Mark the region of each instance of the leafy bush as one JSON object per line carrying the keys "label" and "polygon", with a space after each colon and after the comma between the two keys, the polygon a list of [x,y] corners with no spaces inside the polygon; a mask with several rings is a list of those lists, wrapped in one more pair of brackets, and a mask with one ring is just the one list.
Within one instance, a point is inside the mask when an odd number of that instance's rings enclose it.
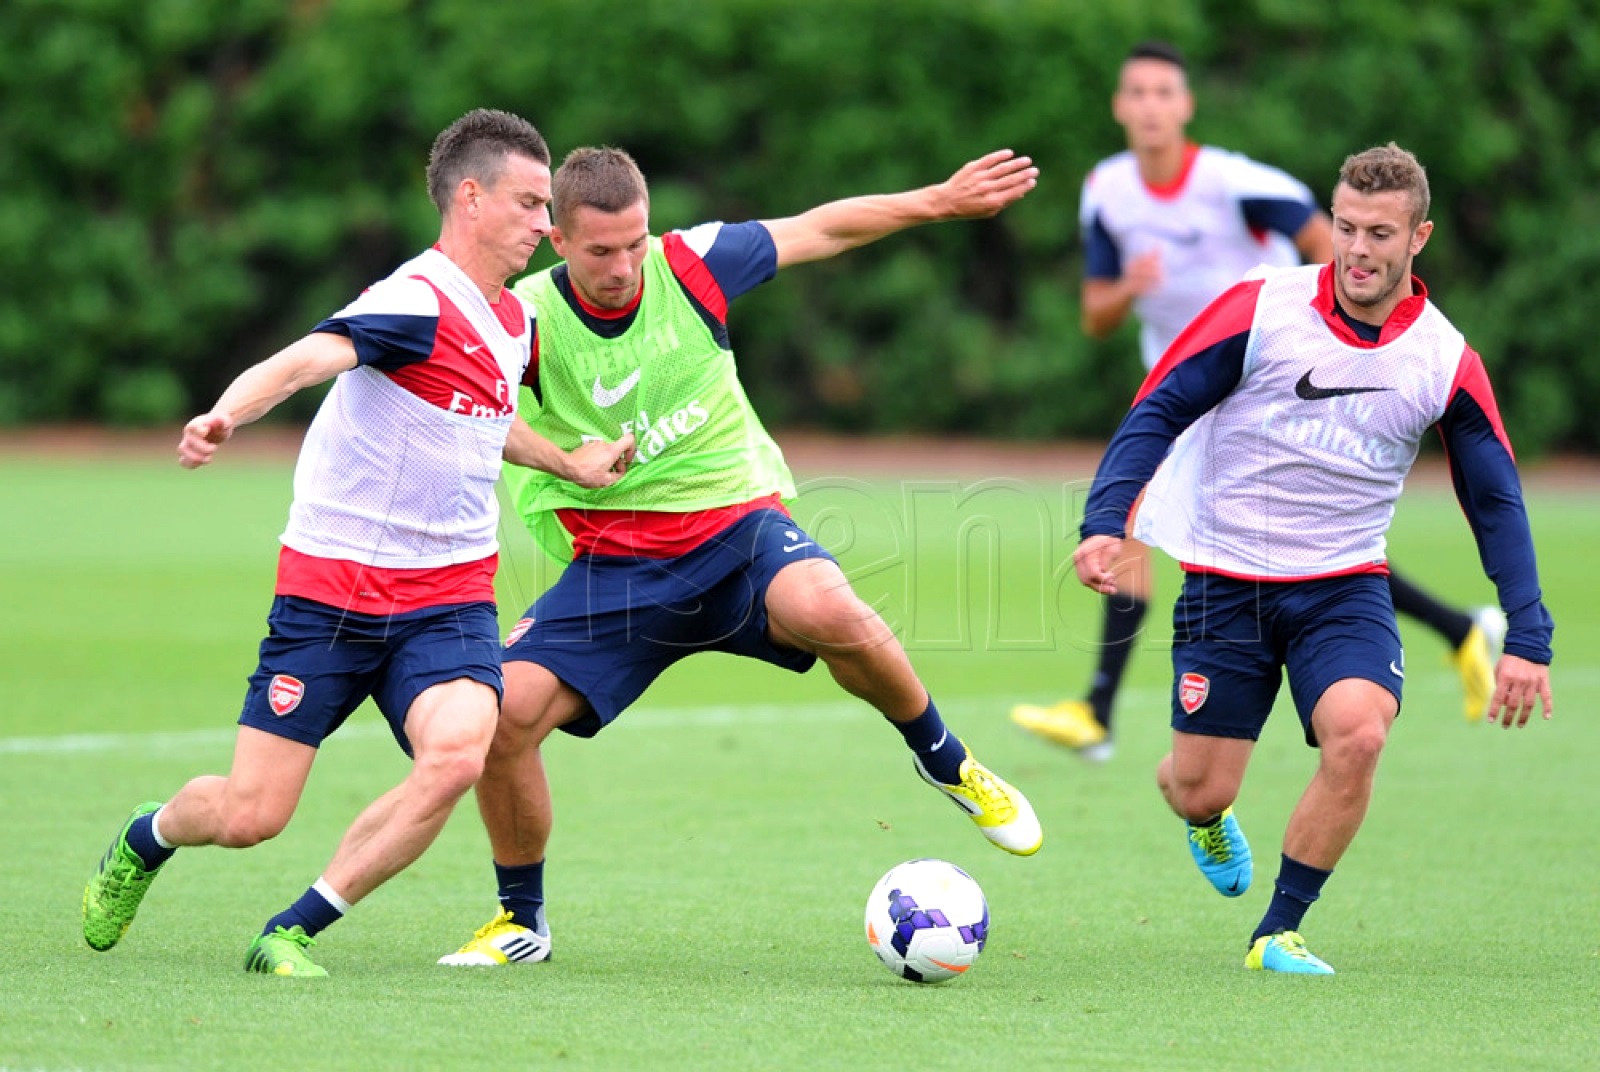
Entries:
{"label": "leafy bush", "polygon": [[495,105],[523,113],[541,127],[556,153],[594,142],[627,146],[652,180],[654,226],[789,215],[831,198],[935,182],[986,149],[1008,145],[1033,156],[1044,171],[1036,192],[995,221],[921,229],[828,263],[799,268],[737,303],[731,319],[747,386],[769,422],[861,431],[914,431],[1030,437],[1106,435],[1139,378],[1131,329],[1100,345],[1078,332],[1077,191],[1090,164],[1122,146],[1108,103],[1122,54],[1140,37],[1169,37],[1190,52],[1200,108],[1194,135],[1286,167],[1325,198],[1345,154],[1393,138],[1429,165],[1438,228],[1418,267],[1439,303],[1486,357],[1518,448],[1600,447],[1600,363],[1588,359],[1587,291],[1600,272],[1600,79],[1600,19],[1578,0],[1548,0],[1527,10],[1482,0],[1318,5],[1127,0],[564,0],[491,7],[463,0],[200,4],[171,0],[14,0],[0,8],[0,269],[10,285],[0,312],[0,422],[79,418],[159,420],[202,406],[240,369],[293,339],[438,233],[420,178],[433,135],[468,108]]}

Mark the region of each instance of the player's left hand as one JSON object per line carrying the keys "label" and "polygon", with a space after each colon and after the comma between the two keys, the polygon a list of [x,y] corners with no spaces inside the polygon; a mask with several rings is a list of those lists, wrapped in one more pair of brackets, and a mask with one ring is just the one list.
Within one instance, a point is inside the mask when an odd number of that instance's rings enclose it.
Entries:
{"label": "player's left hand", "polygon": [[1036,184],[1039,170],[1028,156],[1017,156],[1010,148],[992,152],[966,164],[940,186],[939,191],[946,203],[949,219],[985,218],[993,216],[1028,193]]}
{"label": "player's left hand", "polygon": [[1532,662],[1510,654],[1503,654],[1495,670],[1496,687],[1486,717],[1489,723],[1499,721],[1505,728],[1525,726],[1538,703],[1542,706],[1544,720],[1552,718],[1553,708],[1548,666]]}

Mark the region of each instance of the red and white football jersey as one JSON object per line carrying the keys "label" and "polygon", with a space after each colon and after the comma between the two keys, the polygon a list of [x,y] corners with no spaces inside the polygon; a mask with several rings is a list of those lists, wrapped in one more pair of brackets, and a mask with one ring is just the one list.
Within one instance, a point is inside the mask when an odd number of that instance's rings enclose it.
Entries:
{"label": "red and white football jersey", "polygon": [[1113,276],[1130,260],[1155,250],[1161,255],[1162,283],[1135,301],[1134,310],[1140,323],[1141,353],[1146,369],[1151,369],[1185,326],[1210,302],[1257,265],[1294,266],[1301,260],[1291,238],[1270,228],[1252,226],[1250,207],[1262,204],[1299,209],[1286,215],[1301,222],[1317,209],[1308,187],[1284,172],[1240,154],[1208,146],[1193,147],[1181,177],[1169,187],[1152,187],[1142,180],[1134,154],[1125,151],[1100,162],[1085,180],[1080,200],[1080,221],[1089,244],[1091,277],[1096,277],[1096,242],[1110,247],[1101,258],[1117,262]]}
{"label": "red and white football jersey", "polygon": [[1304,578],[1381,567],[1385,557],[1385,534],[1424,433],[1443,416],[1466,351],[1465,339],[1431,302],[1422,301],[1419,315],[1402,333],[1381,345],[1357,346],[1333,338],[1315,304],[1321,268],[1263,269],[1239,385],[1179,436],[1150,483],[1133,531],[1136,538],[1157,546],[1191,568],[1256,579]]}
{"label": "red and white football jersey", "polygon": [[497,552],[498,505],[494,490],[515,408],[514,388],[528,367],[533,330],[531,308],[506,289],[496,305],[441,251],[432,248],[402,266],[315,329],[349,336],[356,348],[359,366],[338,376],[308,430],[297,464],[278,591],[353,609],[381,613],[473,598],[492,598],[492,561]]}

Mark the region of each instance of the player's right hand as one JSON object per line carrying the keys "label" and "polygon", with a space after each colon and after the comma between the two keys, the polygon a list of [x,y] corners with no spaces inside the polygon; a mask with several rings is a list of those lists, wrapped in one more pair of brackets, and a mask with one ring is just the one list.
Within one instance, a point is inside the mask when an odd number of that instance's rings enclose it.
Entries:
{"label": "player's right hand", "polygon": [[185,426],[178,449],[179,462],[184,468],[193,469],[208,463],[216,452],[218,446],[230,437],[234,428],[232,420],[221,414],[211,412],[194,418]]}
{"label": "player's right hand", "polygon": [[1036,186],[1039,171],[1030,157],[1017,155],[1012,149],[995,150],[968,163],[937,188],[946,204],[945,213],[948,219],[970,219],[991,217],[1024,196]]}
{"label": "player's right hand", "polygon": [[1119,554],[1123,540],[1109,535],[1093,535],[1083,540],[1075,551],[1073,557],[1074,566],[1081,584],[1107,596],[1117,592],[1116,578],[1111,569]]}
{"label": "player's right hand", "polygon": [[611,486],[624,475],[635,454],[635,438],[630,432],[615,441],[593,440],[583,444],[571,452],[569,457],[570,479],[582,488],[601,488]]}
{"label": "player's right hand", "polygon": [[1160,248],[1156,247],[1129,260],[1123,276],[1124,283],[1136,297],[1149,293],[1161,284],[1164,276]]}

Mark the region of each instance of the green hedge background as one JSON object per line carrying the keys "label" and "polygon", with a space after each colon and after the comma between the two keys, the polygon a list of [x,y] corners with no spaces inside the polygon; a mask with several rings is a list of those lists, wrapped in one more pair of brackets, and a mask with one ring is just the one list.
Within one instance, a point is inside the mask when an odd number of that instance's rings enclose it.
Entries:
{"label": "green hedge background", "polygon": [[730,319],[747,386],[770,424],[863,432],[915,432],[1031,438],[1104,436],[1114,426],[1140,375],[1131,329],[1100,345],[1078,332],[1077,191],[1090,164],[1123,145],[1108,104],[1121,56],[1136,39],[1166,36],[1189,52],[1200,109],[1192,135],[1288,168],[1325,200],[1344,155],[1394,138],[1430,167],[1437,231],[1417,270],[1490,367],[1518,450],[1600,449],[1600,370],[1587,311],[1600,274],[1600,17],[1589,0],[1345,2],[1094,0],[414,0],[7,0],[0,24],[0,424],[66,420],[150,423],[182,418],[206,406],[236,372],[296,337],[435,236],[438,222],[421,184],[427,149],[439,129],[473,106],[507,107],[535,121],[559,156],[577,144],[619,144],[636,155],[652,182],[654,228],[792,214],[831,198],[924,185],[994,146],[1032,154],[1044,171],[1035,193],[997,220],[920,229],[827,263],[797,268],[738,302]]}

